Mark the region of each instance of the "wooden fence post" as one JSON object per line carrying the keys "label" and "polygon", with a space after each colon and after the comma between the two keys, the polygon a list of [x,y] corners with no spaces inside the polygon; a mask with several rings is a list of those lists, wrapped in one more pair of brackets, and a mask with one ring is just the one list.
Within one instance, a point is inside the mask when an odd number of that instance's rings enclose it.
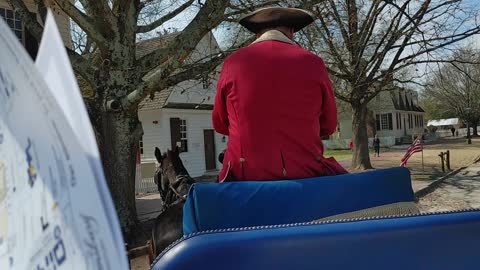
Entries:
{"label": "wooden fence post", "polygon": [[444,154],[442,151],[438,156],[440,157],[441,161],[442,168],[442,172],[445,172],[445,165],[444,158]]}
{"label": "wooden fence post", "polygon": [[450,152],[448,149],[446,152],[446,166],[449,171],[451,171],[450,162]]}

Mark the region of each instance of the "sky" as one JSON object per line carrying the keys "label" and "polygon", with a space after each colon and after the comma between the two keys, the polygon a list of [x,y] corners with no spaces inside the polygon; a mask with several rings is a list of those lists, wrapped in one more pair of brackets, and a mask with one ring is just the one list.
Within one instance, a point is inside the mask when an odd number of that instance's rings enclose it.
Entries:
{"label": "sky", "polygon": [[[150,38],[153,36],[157,36],[156,32],[165,30],[170,31],[174,29],[181,30],[188,24],[195,15],[198,10],[198,7],[194,7],[188,9],[177,16],[146,36],[140,36],[141,39]],[[232,24],[223,24],[214,30],[213,32],[221,48],[226,48],[230,36],[235,30],[236,26],[232,26]],[[428,77],[429,76],[420,76],[427,70],[431,70],[430,65],[423,64],[413,67],[412,72],[423,78],[418,81],[424,84]],[[480,49],[480,35],[476,35],[458,43],[457,46],[463,46],[468,45]],[[158,12],[159,16],[166,14],[171,10],[184,2],[182,1],[169,0],[171,1],[161,1],[168,6],[162,7],[164,12]],[[466,5],[473,8],[480,7],[480,0],[463,0]],[[421,91],[421,87],[417,85],[412,84],[407,86]],[[408,50],[406,50],[407,54]]]}

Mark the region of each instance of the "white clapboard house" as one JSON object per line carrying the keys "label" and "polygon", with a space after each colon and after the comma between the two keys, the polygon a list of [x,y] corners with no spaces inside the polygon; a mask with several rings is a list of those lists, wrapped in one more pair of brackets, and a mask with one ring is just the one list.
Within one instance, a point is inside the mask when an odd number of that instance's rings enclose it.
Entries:
{"label": "white clapboard house", "polygon": [[393,90],[379,93],[376,98],[369,103],[369,106],[375,114],[375,129],[379,137],[394,137],[397,142],[410,142],[413,136],[424,134],[424,111],[420,106],[418,100],[418,93],[414,90],[397,87]]}
{"label": "white clapboard house", "polygon": [[[222,166],[217,160],[218,154],[226,148],[227,138],[215,132],[212,125],[211,117],[216,90],[217,76],[209,76],[200,81],[196,80],[185,81],[171,88],[162,91],[156,94],[153,100],[149,98],[140,103],[139,118],[143,125],[144,133],[140,146],[142,169],[142,178],[149,178],[153,176],[155,164],[154,147],[159,147],[163,153],[168,149],[172,149],[178,145],[182,151],[180,155],[186,168],[192,177],[196,177],[217,172]],[[217,42],[212,34],[208,33],[200,42],[186,61],[201,59],[220,51]],[[141,56],[167,44],[177,35],[175,33],[139,42],[137,52]]]}

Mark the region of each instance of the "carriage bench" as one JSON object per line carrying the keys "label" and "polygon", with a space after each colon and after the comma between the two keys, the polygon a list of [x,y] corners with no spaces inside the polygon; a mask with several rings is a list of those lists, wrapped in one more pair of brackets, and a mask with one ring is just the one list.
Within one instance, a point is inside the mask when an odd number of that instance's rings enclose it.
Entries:
{"label": "carriage bench", "polygon": [[314,221],[322,218],[382,205],[414,201],[409,171],[402,167],[355,174],[298,180],[267,182],[245,182],[216,184],[208,183],[196,184],[191,188],[184,209],[184,237],[174,243],[161,253],[152,265],[152,269],[220,269],[372,269],[479,269],[480,259],[476,252],[480,237],[480,212],[474,209],[462,211],[427,214],[416,214],[361,218]]}

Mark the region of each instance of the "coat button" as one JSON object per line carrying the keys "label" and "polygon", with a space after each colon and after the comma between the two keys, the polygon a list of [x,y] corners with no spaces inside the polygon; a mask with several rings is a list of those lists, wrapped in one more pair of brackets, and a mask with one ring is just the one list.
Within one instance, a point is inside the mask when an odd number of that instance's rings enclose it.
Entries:
{"label": "coat button", "polygon": [[246,161],[245,158],[241,158],[238,160],[242,163],[244,163]]}

